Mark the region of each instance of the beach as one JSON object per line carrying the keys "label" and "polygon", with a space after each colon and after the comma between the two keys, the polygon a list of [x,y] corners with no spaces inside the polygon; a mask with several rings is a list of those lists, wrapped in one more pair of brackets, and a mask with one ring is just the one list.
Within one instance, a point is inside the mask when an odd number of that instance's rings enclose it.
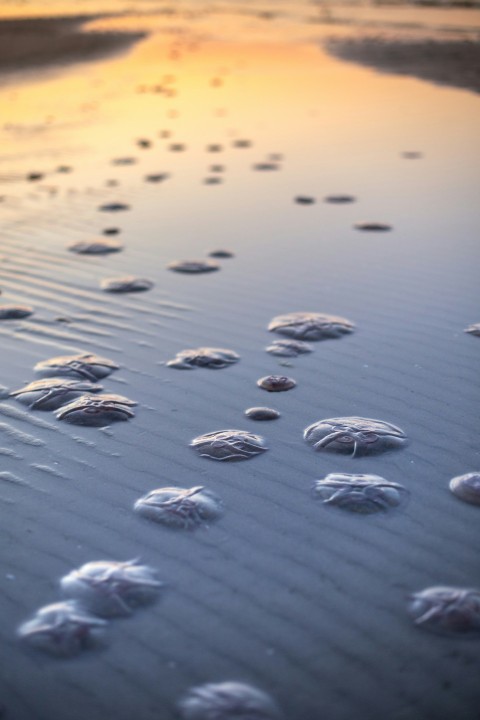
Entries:
{"label": "beach", "polygon": [[[0,73],[0,315],[6,305],[32,310],[25,318],[0,319],[0,503],[2,524],[0,715],[7,720],[132,720],[177,720],[179,700],[191,687],[234,680],[261,689],[276,702],[284,719],[478,720],[478,637],[430,632],[408,616],[409,596],[429,587],[479,588],[478,507],[456,498],[447,487],[452,477],[480,470],[478,439],[478,338],[463,330],[478,321],[478,77],[473,73],[479,12],[464,8],[329,6],[328,13],[307,3],[237,3],[121,6],[116,14],[106,1],[73,18],[61,12],[39,20],[28,6],[17,17],[0,20]],[[163,585],[154,601],[105,620],[102,643],[64,658],[43,652],[18,636],[18,629],[41,608],[66,599],[60,580],[95,560],[146,565]],[[43,376],[36,366],[54,357],[87,355],[104,357],[101,393],[120,395],[133,403],[118,422],[79,425],[18,401],[18,390]],[[403,486],[407,501],[397,508],[364,514],[322,503],[312,486],[331,473],[372,474]],[[348,452],[308,445],[303,430],[321,419],[372,418],[402,429],[407,441],[396,449]],[[165,488],[206,488],[220,501],[220,515],[174,528],[139,515],[133,504],[152,490]],[[288,357],[264,349],[283,336],[267,329],[274,317],[295,312],[323,313],[347,319],[349,331],[335,338],[309,341],[311,352]],[[266,449],[237,463],[202,456],[189,444],[203,434],[234,429],[262,436]],[[168,364],[184,349],[223,348],[240,357],[227,366],[179,368]],[[105,292],[104,280],[129,276],[145,281],[141,292]],[[287,376],[297,383],[286,392],[268,392],[256,383],[267,375]],[[268,405],[281,413],[273,422],[246,418],[246,408]],[[177,260],[218,266],[198,275],[170,269]],[[108,254],[84,254],[71,247],[107,241],[118,246]]]}

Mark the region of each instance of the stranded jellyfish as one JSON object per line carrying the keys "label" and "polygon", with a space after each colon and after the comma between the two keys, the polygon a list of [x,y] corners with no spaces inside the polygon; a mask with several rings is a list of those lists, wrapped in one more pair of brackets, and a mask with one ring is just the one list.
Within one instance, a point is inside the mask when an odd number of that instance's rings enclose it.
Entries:
{"label": "stranded jellyfish", "polygon": [[189,274],[196,274],[212,272],[221,269],[218,264],[211,261],[193,260],[183,260],[179,261],[174,261],[166,267],[172,271]]}
{"label": "stranded jellyfish", "polygon": [[243,149],[248,148],[252,146],[252,142],[250,140],[244,139],[238,139],[233,141],[232,145],[236,148]]}
{"label": "stranded jellyfish", "polygon": [[415,624],[432,632],[446,635],[459,636],[478,635],[480,631],[480,590],[475,589],[439,586],[429,588],[411,595],[409,599],[408,612]]}
{"label": "stranded jellyfish", "polygon": [[123,249],[123,245],[115,241],[104,238],[100,239],[96,239],[80,241],[68,247],[69,250],[78,254],[92,254],[96,255],[101,254],[107,254],[121,251]]}
{"label": "stranded jellyfish", "polygon": [[257,171],[275,171],[280,169],[280,166],[275,162],[261,162],[263,163],[258,163],[254,165],[253,164],[253,169]]}
{"label": "stranded jellyfish", "polygon": [[19,637],[34,647],[55,656],[64,657],[72,657],[84,650],[93,647],[102,637],[106,621],[93,616],[73,600],[49,605],[39,609],[32,618],[21,625],[17,632]]}
{"label": "stranded jellyfish", "polygon": [[326,450],[343,453],[348,452],[353,456],[370,453],[378,453],[404,445],[407,441],[404,431],[392,424],[383,421],[357,417],[341,417],[321,420],[307,427],[304,432],[304,440],[317,451]]}
{"label": "stranded jellyfish", "polygon": [[314,485],[314,494],[326,505],[330,505],[361,514],[370,514],[382,511],[387,511],[397,507],[405,501],[408,495],[407,491],[402,485],[388,481],[378,475],[364,474],[330,473],[324,479],[316,481]]}
{"label": "stranded jellyfish", "polygon": [[56,378],[49,378],[41,380],[33,381],[22,388],[11,392],[10,396],[33,409],[42,410],[54,410],[86,393],[96,393],[102,390],[102,386],[88,381],[81,381],[72,379]]}
{"label": "stranded jellyfish", "polygon": [[275,340],[270,345],[265,348],[267,352],[275,356],[288,357],[297,357],[298,355],[312,352],[313,348],[307,343],[300,340]]}
{"label": "stranded jellyfish", "polygon": [[163,583],[157,580],[155,570],[147,566],[137,564],[136,560],[123,562],[101,561],[88,563],[77,569],[72,571],[61,579],[60,584],[64,596],[78,601],[88,610],[101,617],[108,617],[129,616],[136,607],[149,604],[156,600]]}
{"label": "stranded jellyfish", "polygon": [[119,368],[117,364],[110,360],[93,354],[86,353],[72,356],[59,356],[37,363],[34,368],[35,372],[47,377],[65,376],[70,377],[83,378],[94,382],[109,375],[115,370]]}
{"label": "stranded jellyfish", "polygon": [[220,259],[226,259],[234,257],[234,253],[232,251],[224,249],[216,249],[208,252],[208,256]]}
{"label": "stranded jellyfish", "polygon": [[205,434],[194,438],[190,444],[201,456],[220,461],[236,461],[248,459],[264,452],[268,449],[264,438],[260,436],[246,431],[238,430],[222,430]]}
{"label": "stranded jellyfish", "polygon": [[321,313],[311,312],[294,312],[274,317],[268,325],[268,331],[275,332],[290,337],[296,340],[320,341],[325,339],[338,338],[353,331],[354,327],[353,323],[346,319],[341,317]]}
{"label": "stranded jellyfish", "polygon": [[260,378],[257,382],[257,385],[261,388],[269,392],[281,392],[289,390],[296,386],[296,381],[293,379],[286,376],[276,375],[271,375]]}
{"label": "stranded jellyfish", "polygon": [[173,487],[166,487],[153,490],[135,502],[134,509],[141,515],[151,520],[174,528],[187,529],[193,529],[203,523],[216,520],[222,513],[222,502],[217,496],[202,486],[198,486],[188,489]]}
{"label": "stranded jellyfish", "polygon": [[466,328],[465,327],[465,332],[471,334],[475,336],[480,337],[480,323],[474,323],[476,324],[472,324]]}
{"label": "stranded jellyfish", "polygon": [[293,199],[297,204],[308,205],[314,204],[316,201],[314,197],[308,196],[297,196]]}
{"label": "stranded jellyfish", "polygon": [[335,194],[324,197],[324,201],[333,204],[347,204],[355,202],[356,200],[355,196],[350,195],[346,194]]}
{"label": "stranded jellyfish", "polygon": [[455,477],[450,481],[449,486],[450,489],[453,494],[460,499],[471,504],[480,505],[480,473],[476,472],[472,472],[459,476]]}
{"label": "stranded jellyfish", "polygon": [[245,412],[246,417],[258,421],[267,421],[277,419],[280,417],[280,412],[275,409],[266,407],[250,407]]}
{"label": "stranded jellyfish", "polygon": [[196,367],[203,367],[213,369],[218,369],[226,367],[239,361],[240,356],[232,350],[221,348],[202,347],[195,349],[187,349],[178,353],[173,360],[168,361],[167,366],[179,369],[193,369]]}
{"label": "stranded jellyfish", "polygon": [[31,307],[27,306],[11,304],[8,304],[0,306],[0,320],[21,319],[28,317],[32,315],[34,311]]}
{"label": "stranded jellyfish", "polygon": [[101,427],[108,425],[113,422],[126,421],[135,416],[135,412],[130,408],[138,403],[122,396],[114,394],[103,394],[95,396],[89,395],[84,395],[57,410],[56,415],[58,419],[74,424]]}
{"label": "stranded jellyfish", "polygon": [[144,177],[145,181],[148,182],[155,183],[159,183],[164,181],[169,178],[169,174],[167,173],[156,173],[154,174],[149,174]]}
{"label": "stranded jellyfish", "polygon": [[107,203],[102,205],[98,207],[98,210],[104,212],[116,212],[129,210],[130,206],[127,204],[119,202],[113,202],[111,203]]}
{"label": "stranded jellyfish", "polygon": [[100,286],[103,291],[113,293],[121,293],[140,292],[150,290],[154,284],[151,280],[134,276],[124,276],[120,277],[107,278],[102,280]]}
{"label": "stranded jellyfish", "polygon": [[215,684],[207,684],[191,688],[178,703],[178,708],[181,720],[279,720],[282,716],[277,705],[268,694],[252,686],[238,682],[229,681]]}
{"label": "stranded jellyfish", "polygon": [[371,222],[367,221],[368,222],[358,222],[354,224],[354,228],[358,230],[363,231],[384,232],[392,230],[392,226],[384,223],[375,222]]}

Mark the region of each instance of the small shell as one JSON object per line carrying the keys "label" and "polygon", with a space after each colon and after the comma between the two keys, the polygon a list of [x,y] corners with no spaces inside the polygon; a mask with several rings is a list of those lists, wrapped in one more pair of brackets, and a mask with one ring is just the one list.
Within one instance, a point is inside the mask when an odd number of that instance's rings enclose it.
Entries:
{"label": "small shell", "polygon": [[184,529],[193,529],[204,522],[214,521],[220,517],[223,510],[221,500],[214,494],[202,486],[187,489],[175,487],[166,487],[153,490],[135,502],[134,509],[141,515],[156,522],[164,524],[170,527]]}
{"label": "small shell", "polygon": [[437,586],[429,588],[411,595],[408,607],[408,612],[416,625],[435,633],[454,636],[480,635],[480,590],[475,589]]}
{"label": "small shell", "polygon": [[207,684],[191,688],[178,704],[180,720],[279,720],[282,716],[276,704],[268,694],[252,686],[243,683],[230,681],[216,684]]}
{"label": "small shell", "polygon": [[102,280],[100,286],[103,291],[114,293],[121,293],[138,292],[150,290],[154,284],[151,280],[134,276],[125,276],[121,277],[107,278]]}
{"label": "small shell", "polygon": [[464,332],[471,334],[475,336],[480,337],[480,323],[474,323],[476,324],[472,324],[466,328],[465,328]]}
{"label": "small shell", "polygon": [[136,560],[124,562],[102,561],[90,562],[71,572],[61,579],[60,584],[64,596],[76,600],[89,611],[101,617],[111,617],[128,616],[135,608],[151,603],[156,600],[163,584],[156,579],[156,571],[150,567],[137,564]]}
{"label": "small shell", "polygon": [[130,209],[130,206],[127,204],[119,202],[115,202],[111,203],[107,203],[102,205],[98,207],[98,210],[104,212],[112,212],[125,211]]}
{"label": "small shell", "polygon": [[355,223],[354,228],[358,230],[363,231],[383,232],[392,230],[392,226],[384,223],[375,222],[371,222],[367,221],[368,222],[359,222]]}
{"label": "small shell", "polygon": [[296,340],[320,341],[325,339],[338,338],[353,331],[354,327],[353,323],[342,317],[313,312],[294,312],[287,314],[274,317],[268,325],[268,331],[275,332],[290,337]]}
{"label": "small shell", "polygon": [[270,345],[265,348],[267,352],[275,356],[288,357],[296,357],[301,354],[311,353],[313,350],[312,346],[307,343],[300,340],[275,340]]}
{"label": "small shell", "polygon": [[233,147],[241,149],[245,149],[250,147],[252,146],[252,142],[250,140],[246,139],[238,139],[232,142]]}
{"label": "small shell", "polygon": [[98,379],[106,377],[120,367],[115,363],[109,359],[92,354],[81,354],[69,356],[57,356],[40,362],[35,365],[34,370],[45,377],[65,376],[70,377],[83,378],[94,382]]}
{"label": "small shell", "polygon": [[236,461],[248,459],[264,452],[268,449],[264,438],[258,435],[248,432],[240,430],[221,430],[202,435],[194,438],[190,444],[201,456],[220,461]]}
{"label": "small shell", "polygon": [[253,420],[260,421],[266,421],[278,419],[281,415],[280,412],[275,409],[266,407],[253,407],[245,410],[245,415],[249,418]]}
{"label": "small shell", "polygon": [[74,601],[67,601],[49,605],[39,609],[31,620],[25,622],[18,629],[17,633],[20,638],[34,647],[55,656],[62,657],[72,657],[87,649],[91,648],[101,639],[106,622],[89,614],[86,610]]}
{"label": "small shell", "polygon": [[80,241],[68,247],[68,249],[72,252],[79,254],[96,254],[94,255],[112,253],[121,251],[124,247],[119,243],[103,238],[81,241]]}
{"label": "small shell", "polygon": [[112,423],[112,422],[125,421],[135,416],[135,413],[130,408],[138,403],[122,396],[111,394],[102,394],[97,396],[83,395],[74,401],[60,408],[56,413],[56,418],[74,424],[88,426],[103,427]]}
{"label": "small shell", "polygon": [[177,272],[191,274],[207,273],[219,270],[221,268],[218,264],[211,261],[191,260],[184,260],[182,261],[177,261],[170,263],[167,267],[171,270]]}
{"label": "small shell", "polygon": [[99,392],[103,389],[101,385],[94,384],[88,381],[71,380],[63,378],[49,378],[29,383],[24,387],[9,394],[17,400],[33,409],[42,410],[54,410],[86,393],[95,393]]}
{"label": "small shell", "polygon": [[186,150],[186,145],[181,143],[173,143],[168,146],[168,150],[172,151],[173,152],[182,152]]}
{"label": "small shell", "polygon": [[232,350],[221,348],[202,347],[200,348],[183,350],[176,355],[174,359],[167,362],[167,366],[179,369],[192,369],[196,367],[203,367],[213,369],[218,369],[226,367],[239,361],[240,356]]}
{"label": "small shell", "polygon": [[281,392],[289,390],[296,386],[296,381],[293,379],[286,376],[275,375],[271,375],[260,378],[257,382],[257,385],[268,392]]}
{"label": "small shell", "polygon": [[408,498],[408,492],[402,485],[388,481],[378,475],[362,474],[332,473],[321,480],[316,481],[314,485],[315,495],[319,497],[324,505],[329,505],[360,514],[370,514],[382,511],[386,512],[401,505]]}
{"label": "small shell", "polygon": [[219,144],[209,144],[211,145],[207,145],[206,150],[208,152],[220,152],[223,150],[223,146]]}
{"label": "small shell", "polygon": [[459,476],[455,477],[450,481],[449,486],[450,489],[453,494],[460,499],[471,504],[480,505],[480,472],[472,472]]}
{"label": "small shell", "polygon": [[10,304],[0,305],[0,320],[22,319],[31,316],[34,312],[33,308],[27,306]]}

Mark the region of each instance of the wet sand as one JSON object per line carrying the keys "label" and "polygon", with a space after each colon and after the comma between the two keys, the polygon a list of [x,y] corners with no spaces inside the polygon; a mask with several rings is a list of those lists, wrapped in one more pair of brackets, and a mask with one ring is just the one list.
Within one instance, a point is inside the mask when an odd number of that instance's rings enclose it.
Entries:
{"label": "wet sand", "polygon": [[84,30],[83,26],[88,22],[97,20],[103,16],[81,15],[67,17],[7,19],[0,20],[0,73],[4,74],[26,69],[32,70],[47,66],[62,66],[69,63],[90,60],[117,52],[127,48],[145,36],[145,34],[136,32],[91,32]]}
{"label": "wet sand", "polygon": [[436,41],[431,39],[411,41],[377,37],[334,39],[325,42],[325,46],[332,54],[340,59],[358,63],[375,68],[380,71],[411,76],[441,84],[469,89],[480,93],[480,43],[467,40],[450,41],[446,40]]}
{"label": "wet sand", "polygon": [[[5,116],[0,131],[0,303],[29,305],[35,312],[24,320],[0,321],[3,397],[0,404],[1,613],[0,703],[6,719],[33,720],[175,720],[175,703],[194,684],[234,680],[256,685],[276,699],[287,719],[478,720],[478,639],[437,636],[414,626],[406,610],[408,595],[434,585],[479,587],[478,508],[456,499],[447,488],[451,477],[478,470],[479,339],[463,330],[478,321],[479,222],[477,209],[479,100],[475,94],[338,61],[319,49],[318,32],[298,17],[274,21],[247,14],[184,14],[152,20],[149,36],[129,53],[38,77],[0,91]],[[67,660],[48,657],[20,643],[15,630],[41,606],[60,600],[60,579],[88,561],[136,559],[154,569],[166,586],[157,602],[109,624],[104,646]],[[120,367],[100,381],[105,391],[135,400],[134,417],[106,428],[77,426],[25,407],[6,395],[36,378],[33,367],[52,356],[97,352]],[[361,415],[395,424],[407,433],[409,443],[395,451],[357,457],[316,452],[302,438],[303,429],[320,419]],[[337,473],[374,473],[407,488],[410,500],[393,512],[361,516],[321,505],[311,491],[316,480]],[[222,516],[192,531],[153,523],[133,511],[134,502],[157,487],[206,487],[222,501]],[[272,356],[264,349],[280,336],[266,330],[273,317],[298,310],[336,314],[355,323],[355,331],[340,338],[311,343],[314,351],[293,358]],[[268,450],[241,462],[219,462],[200,456],[188,445],[199,435],[233,428],[264,436]],[[230,349],[241,357],[228,367],[179,370],[166,364],[181,351],[205,346]],[[98,237],[113,227],[122,250],[104,256],[76,254],[69,247]],[[154,286],[138,294],[104,293],[102,280],[128,275],[147,278]],[[210,261],[213,250],[219,271],[194,275],[168,270],[174,260]],[[268,393],[256,384],[265,375],[291,376],[297,383],[289,392]],[[273,423],[245,418],[245,409],[267,404],[281,413]],[[222,184],[205,184],[213,161],[222,165]],[[356,223],[391,226],[390,232],[358,231]],[[323,202],[327,195],[354,197],[350,203]]]}

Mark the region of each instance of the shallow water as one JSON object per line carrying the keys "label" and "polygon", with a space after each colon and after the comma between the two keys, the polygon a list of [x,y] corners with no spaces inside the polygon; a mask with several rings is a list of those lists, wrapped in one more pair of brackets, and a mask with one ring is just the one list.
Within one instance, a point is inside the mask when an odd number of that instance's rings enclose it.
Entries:
{"label": "shallow water", "polygon": [[[407,613],[407,595],[431,586],[479,587],[478,507],[460,502],[447,489],[450,478],[479,469],[478,376],[480,341],[463,330],[478,320],[478,184],[480,100],[472,94],[343,64],[321,51],[322,29],[296,17],[268,21],[248,15],[212,13],[153,17],[143,21],[156,32],[122,57],[29,76],[1,88],[0,216],[1,224],[0,303],[26,303],[36,311],[26,320],[1,322],[2,385],[13,390],[34,379],[33,365],[54,356],[89,352],[110,358],[121,368],[101,382],[103,387],[139,402],[134,420],[103,429],[59,423],[53,415],[23,409],[11,398],[0,402],[0,499],[3,529],[1,586],[2,702],[14,720],[78,720],[112,717],[173,720],[175,702],[192,685],[235,679],[259,687],[276,699],[290,720],[369,718],[373,720],[476,720],[478,712],[478,641],[436,636],[414,627]],[[23,648],[14,630],[40,607],[59,601],[59,579],[89,561],[136,559],[156,570],[169,587],[161,602],[115,625],[105,648],[65,662]],[[259,425],[244,417],[245,408],[266,402],[255,380],[268,374],[295,376],[296,390],[274,395],[280,421],[261,425],[269,450],[246,463],[210,463],[187,447],[193,438],[225,427],[257,432]],[[319,418],[358,416],[388,420],[406,431],[410,443],[399,452],[353,457],[311,452],[301,431]],[[373,473],[408,488],[410,503],[398,513],[362,516],[327,511],[311,497],[314,480],[336,473]],[[136,499],[156,487],[204,485],[224,501],[224,515],[216,523],[185,535],[143,520],[131,510]],[[352,319],[356,333],[315,344],[314,352],[292,359],[267,355],[268,323],[276,315],[300,311],[329,313]],[[174,373],[165,364],[182,348],[233,347],[242,359],[223,372]],[[72,243],[98,237],[114,216],[124,250],[108,257],[77,255],[67,250]],[[232,250],[219,272],[186,276],[166,269],[176,258],[207,258],[213,247]],[[104,276],[146,275],[156,284],[147,294],[113,295],[100,291]],[[223,184],[206,185],[214,143],[222,146]],[[358,233],[353,224],[373,220],[392,225],[390,233]],[[97,211],[106,203],[127,203],[131,211],[112,215]],[[332,204],[320,200],[332,194],[354,194],[355,204]],[[278,172],[253,172],[254,164],[273,162]],[[310,208],[293,202],[300,194],[318,199]],[[146,174],[169,174],[163,183],[147,183]],[[114,158],[133,156],[135,165],[111,165]],[[423,153],[415,162],[401,156],[406,150]],[[29,172],[45,173],[35,184],[26,180]],[[172,142],[185,145],[184,152],[170,152]],[[138,147],[138,139],[151,139],[151,148]]]}

